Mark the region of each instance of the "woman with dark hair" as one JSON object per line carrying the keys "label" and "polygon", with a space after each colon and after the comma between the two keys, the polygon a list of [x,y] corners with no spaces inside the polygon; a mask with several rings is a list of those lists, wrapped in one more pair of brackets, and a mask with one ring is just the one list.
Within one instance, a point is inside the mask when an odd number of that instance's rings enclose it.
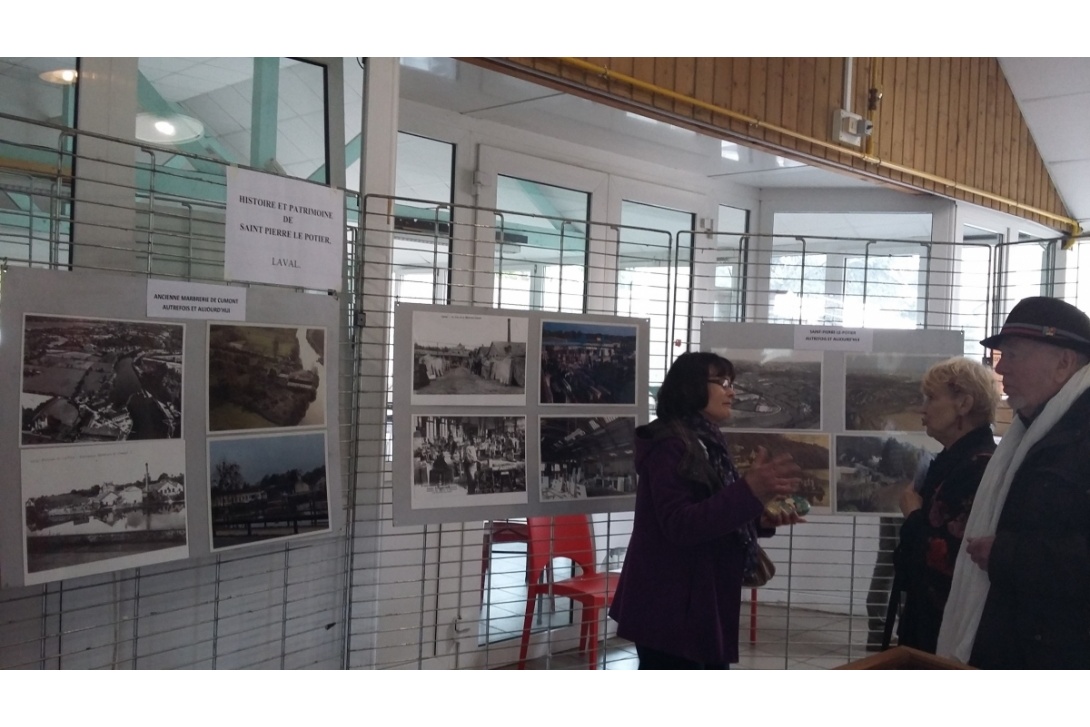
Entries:
{"label": "woman with dark hair", "polygon": [[757,535],[771,535],[774,526],[801,521],[796,513],[765,511],[767,503],[792,493],[800,481],[800,470],[787,454],[771,459],[765,450],[760,451],[752,467],[741,477],[732,463],[719,423],[731,416],[734,370],[730,361],[712,352],[684,353],[672,364],[657,395],[656,420],[636,430],[635,456],[638,479],[633,531],[609,615],[618,622],[618,635],[635,642],[641,669],[724,669],[738,660],[738,637],[741,590],[744,577],[757,569]]}

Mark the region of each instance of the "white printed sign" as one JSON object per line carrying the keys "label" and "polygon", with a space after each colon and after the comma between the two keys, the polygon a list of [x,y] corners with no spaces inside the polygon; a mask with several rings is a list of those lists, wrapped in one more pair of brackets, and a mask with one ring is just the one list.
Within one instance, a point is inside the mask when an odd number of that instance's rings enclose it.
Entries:
{"label": "white printed sign", "polygon": [[822,326],[796,326],[794,332],[794,348],[801,350],[823,350],[869,352],[873,349],[873,331],[869,329],[862,329]]}
{"label": "white printed sign", "polygon": [[342,262],[345,244],[343,198],[340,191],[303,181],[231,167],[227,171],[225,279],[288,285],[317,290],[340,290],[342,283]]}
{"label": "white printed sign", "polygon": [[149,279],[147,285],[147,316],[158,318],[177,318],[244,321],[246,317],[246,289],[241,287],[216,285],[172,280]]}

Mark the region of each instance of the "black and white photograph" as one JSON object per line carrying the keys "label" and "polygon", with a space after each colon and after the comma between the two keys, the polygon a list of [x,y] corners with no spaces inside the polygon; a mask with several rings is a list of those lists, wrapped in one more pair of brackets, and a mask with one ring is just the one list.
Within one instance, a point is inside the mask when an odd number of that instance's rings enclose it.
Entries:
{"label": "black and white photograph", "polygon": [[216,550],[272,540],[298,537],[328,531],[330,526],[325,432],[319,431],[214,439],[208,441],[212,549]]}
{"label": "black and white photograph", "polygon": [[873,513],[877,514],[900,515],[899,499],[904,490],[912,485],[922,458],[931,458],[942,446],[933,440],[922,434],[900,434],[887,436],[841,435],[836,437],[835,506],[837,514]]}
{"label": "black and white photograph", "polygon": [[21,407],[21,443],[25,446],[115,442],[133,440],[175,439],[181,437],[184,326],[179,324],[25,314],[23,331]]}
{"label": "black and white photograph", "polygon": [[412,403],[428,405],[501,405],[518,406],[526,404],[526,363],[528,318],[518,316],[422,311],[414,311],[412,317],[413,365]]}
{"label": "black and white photograph", "polygon": [[919,408],[922,402],[921,383],[924,373],[933,365],[950,357],[939,355],[928,355],[876,353],[872,354],[848,354],[845,359],[845,424],[848,431],[924,431]]}
{"label": "black and white photograph", "polygon": [[226,324],[208,324],[208,429],[214,432],[317,426],[326,425],[326,329],[321,327]]}
{"label": "black and white photograph", "polygon": [[724,427],[750,429],[820,429],[822,421],[821,391],[823,351],[766,348],[762,349],[712,349],[731,361],[735,368],[734,391],[735,395],[730,419],[723,423]]}
{"label": "black and white photograph", "polygon": [[32,584],[123,569],[188,557],[186,507],[186,479],[184,443],[180,440],[155,440],[151,441],[26,449],[22,450],[22,498],[25,509],[25,583]]}
{"label": "black and white photograph", "polygon": [[540,417],[541,444],[540,457],[540,501],[635,496],[636,476],[633,451],[636,421],[634,416],[599,416],[595,417]]}
{"label": "black and white photograph", "polygon": [[756,459],[762,446],[772,456],[789,453],[802,470],[802,479],[796,494],[808,500],[813,514],[832,514],[832,506],[830,482],[831,458],[830,451],[831,443],[829,434],[790,432],[746,432],[732,430],[724,432],[731,457],[739,471],[744,473]]}
{"label": "black and white photograph", "polygon": [[527,503],[526,478],[526,417],[522,416],[414,416],[412,447],[412,508],[460,507],[496,504],[523,504]]}
{"label": "black and white photograph", "polygon": [[547,320],[542,322],[540,404],[634,404],[637,376],[637,330],[636,326]]}

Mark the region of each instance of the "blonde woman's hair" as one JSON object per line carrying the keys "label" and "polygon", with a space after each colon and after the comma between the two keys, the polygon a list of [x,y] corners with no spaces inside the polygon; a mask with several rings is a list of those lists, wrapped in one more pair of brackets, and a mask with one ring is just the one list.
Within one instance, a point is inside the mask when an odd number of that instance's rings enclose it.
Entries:
{"label": "blonde woman's hair", "polygon": [[926,390],[937,391],[943,389],[952,394],[965,394],[972,397],[973,404],[966,417],[976,427],[993,423],[995,419],[995,412],[999,399],[999,393],[996,379],[992,371],[983,365],[967,358],[955,357],[933,365],[924,375],[921,386]]}

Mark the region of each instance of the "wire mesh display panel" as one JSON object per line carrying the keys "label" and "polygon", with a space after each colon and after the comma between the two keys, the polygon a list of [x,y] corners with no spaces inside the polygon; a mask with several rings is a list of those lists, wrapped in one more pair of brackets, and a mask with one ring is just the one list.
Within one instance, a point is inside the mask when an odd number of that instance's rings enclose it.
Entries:
{"label": "wire mesh display panel", "polygon": [[[515,308],[641,316],[651,320],[650,397],[676,354],[700,348],[699,327],[706,320],[771,322],[886,328],[966,330],[966,354],[980,359],[985,353],[974,341],[998,325],[999,302],[1009,298],[1008,286],[996,284],[995,246],[930,241],[759,235],[652,229],[370,195],[362,203],[359,234],[364,238],[361,287],[375,294],[367,311],[371,358],[363,367],[388,372],[392,358],[391,310],[400,301]],[[390,459],[390,395],[359,415],[376,440],[359,442],[371,455],[360,459],[356,520],[355,552],[367,560],[354,562],[350,664],[378,668],[509,668],[518,665],[529,612],[529,668],[586,668],[586,654],[578,650],[582,606],[560,597],[528,598],[527,581],[537,582],[538,574],[527,574],[528,535],[524,519],[403,527],[392,525],[391,489],[406,486]],[[767,548],[779,567],[777,578],[758,591],[745,591],[746,610],[740,629],[744,668],[829,667],[865,655],[879,640],[892,576],[890,561],[901,519],[890,516],[816,516],[771,540]],[[597,567],[616,570],[622,563],[632,523],[630,513],[593,515]],[[603,617],[600,668],[633,668],[633,646],[612,637],[613,624]],[[564,580],[571,572],[562,558],[549,578]],[[1031,241],[1024,244],[1058,248],[1058,241]]]}
{"label": "wire mesh display panel", "polygon": [[[281,544],[0,592],[0,665],[9,668],[510,668],[518,665],[528,611],[527,667],[570,670],[589,666],[579,647],[582,606],[550,592],[527,598],[528,534],[524,518],[410,527],[394,525],[392,488],[407,486],[391,455],[393,377],[413,374],[392,368],[393,308],[399,302],[631,316],[650,320],[648,406],[669,364],[682,351],[699,349],[701,323],[715,321],[965,330],[967,356],[984,355],[974,341],[997,328],[1007,310],[1025,294],[1054,294],[1085,305],[1077,269],[1086,245],[1064,253],[1055,240],[941,242],[659,229],[617,223],[345,193],[347,282],[342,299],[341,372],[345,531]],[[78,275],[103,270],[197,281],[222,281],[225,191],[223,177],[189,167],[182,152],[163,160],[161,151],[92,135],[79,135],[57,146],[55,171],[0,170],[0,192],[6,204],[0,229],[5,265],[48,266]],[[743,593],[743,618],[739,628],[743,668],[824,668],[865,655],[885,610],[898,517],[815,516],[766,543],[779,572],[767,586]],[[614,572],[623,561],[632,525],[630,512],[592,515],[595,567]],[[599,668],[634,668],[633,646],[614,637],[614,624],[600,614]],[[574,572],[558,560],[546,577],[559,582]]]}
{"label": "wire mesh display panel", "polygon": [[[338,668],[344,665],[346,599],[349,552],[344,531],[161,564],[0,591],[0,666],[7,668],[85,669],[198,668]],[[88,276],[105,271],[190,281],[223,282],[225,187],[224,165],[200,158],[200,172],[184,152],[145,148],[133,143],[36,124],[30,138],[53,132],[59,141],[50,155],[56,164],[26,169],[0,168],[0,252],[5,270],[21,265],[66,271],[65,275]],[[338,389],[344,393],[339,437],[342,452],[350,452],[349,396],[352,389],[351,322],[345,295],[340,333],[342,368]],[[19,345],[19,331],[2,331],[4,345]],[[190,486],[203,486],[203,476],[192,473]],[[344,501],[330,503],[330,508],[347,509]],[[30,123],[6,116],[8,123]]]}

